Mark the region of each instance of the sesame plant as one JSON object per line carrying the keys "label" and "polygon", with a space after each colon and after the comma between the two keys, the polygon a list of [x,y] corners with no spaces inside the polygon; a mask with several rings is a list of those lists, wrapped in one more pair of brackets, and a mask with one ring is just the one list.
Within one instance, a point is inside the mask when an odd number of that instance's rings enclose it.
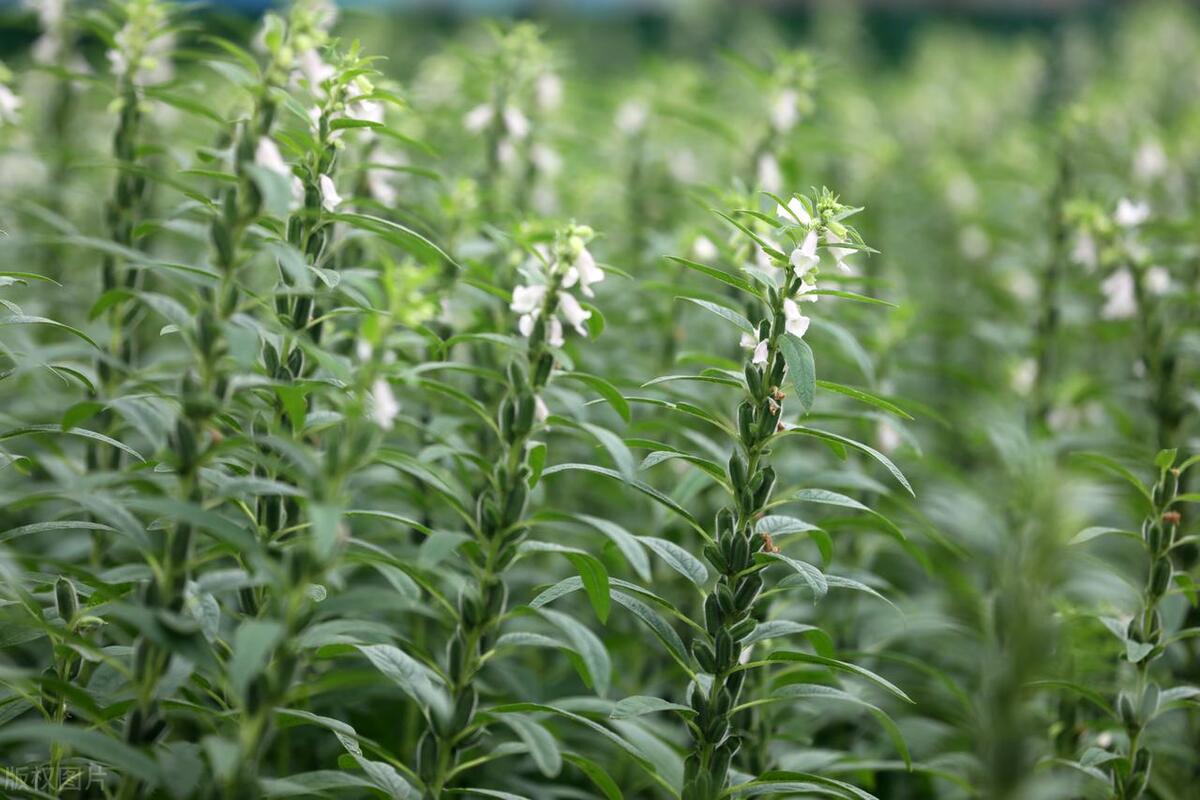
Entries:
{"label": "sesame plant", "polygon": [[1197,188],[1200,184],[1200,16],[1170,1],[967,15],[850,4],[657,3],[625,15],[598,3],[525,4],[513,19],[496,3],[370,6],[291,0],[266,8],[137,0],[23,0],[0,10],[0,797],[230,800],[269,797],[723,800],[798,797],[1026,800],[1191,797],[1200,774],[1200,548],[1195,513],[1200,323]]}

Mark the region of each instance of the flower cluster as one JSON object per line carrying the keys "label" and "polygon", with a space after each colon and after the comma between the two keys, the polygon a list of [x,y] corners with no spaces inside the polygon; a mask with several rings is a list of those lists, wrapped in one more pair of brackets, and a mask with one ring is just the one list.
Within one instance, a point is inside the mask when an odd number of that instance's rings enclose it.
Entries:
{"label": "flower cluster", "polygon": [[535,257],[529,269],[537,281],[514,287],[510,309],[519,314],[518,329],[524,337],[534,337],[541,323],[545,342],[552,347],[561,347],[564,343],[563,326],[558,314],[581,336],[587,336],[586,322],[592,315],[569,290],[577,285],[584,296],[590,298],[594,296],[591,286],[604,280],[605,275],[586,246],[594,235],[591,227],[571,224],[556,235],[552,250],[542,246],[534,247]]}
{"label": "flower cluster", "polygon": [[[785,203],[781,200],[777,201],[776,214],[781,221],[779,231],[791,238],[790,253],[770,238],[761,237],[757,251],[759,265],[775,285],[783,290],[782,305],[786,332],[801,339],[807,331],[812,320],[801,312],[800,303],[817,301],[819,297],[816,281],[824,251],[842,272],[851,273],[850,256],[863,247],[855,232],[841,221],[861,210],[841,204],[826,188],[814,200],[797,194]],[[767,361],[768,341],[750,333],[743,333],[741,340],[742,346],[753,350],[753,363],[762,364]]]}
{"label": "flower cluster", "polygon": [[119,79],[137,85],[165,82],[172,76],[172,66],[168,57],[174,43],[174,37],[169,27],[169,19],[166,6],[154,0],[129,0],[121,6],[125,24],[112,36],[112,46],[106,54],[113,72]]}

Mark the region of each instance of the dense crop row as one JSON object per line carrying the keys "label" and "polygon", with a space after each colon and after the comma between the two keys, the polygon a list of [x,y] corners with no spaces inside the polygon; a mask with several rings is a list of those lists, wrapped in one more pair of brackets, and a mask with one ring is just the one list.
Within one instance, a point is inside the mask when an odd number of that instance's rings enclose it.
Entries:
{"label": "dense crop row", "polygon": [[885,60],[847,9],[818,13],[806,50],[789,50],[775,19],[713,5],[679,17],[648,46],[634,27],[469,26],[441,40],[430,26],[368,15],[338,21],[335,7],[304,0],[254,22],[139,0],[104,6],[38,0],[30,13],[6,10],[0,104],[0,783],[4,797],[247,798],[284,796],[564,798],[1193,798],[1200,778],[1200,610],[1197,595],[1200,410],[1200,21],[1186,9],[1158,4],[1021,38],[930,26]]}

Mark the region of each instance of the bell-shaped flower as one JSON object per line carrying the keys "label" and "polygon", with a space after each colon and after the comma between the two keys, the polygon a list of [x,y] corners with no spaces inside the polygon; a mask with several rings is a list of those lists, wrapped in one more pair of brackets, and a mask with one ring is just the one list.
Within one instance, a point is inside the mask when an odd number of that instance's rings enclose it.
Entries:
{"label": "bell-shaped flower", "polygon": [[535,411],[534,415],[537,422],[544,422],[549,415],[549,410],[545,403],[540,395],[535,395]]}
{"label": "bell-shaped flower", "polygon": [[493,120],[493,107],[489,104],[482,104],[470,110],[464,117],[463,124],[466,130],[471,133],[478,134],[483,132]]}
{"label": "bell-shaped flower", "polygon": [[819,265],[819,256],[817,252],[818,240],[818,234],[815,228],[808,233],[800,246],[793,249],[789,261],[797,276],[803,278]]}
{"label": "bell-shaped flower", "polygon": [[854,248],[839,246],[846,241],[831,230],[826,230],[824,238],[828,250],[835,260],[838,267],[844,272],[848,273],[852,272],[852,266],[845,260],[855,252]]}
{"label": "bell-shaped flower", "polygon": [[319,176],[319,186],[320,190],[322,207],[329,212],[333,213],[343,201],[336,189],[334,182],[328,175],[323,174]]}
{"label": "bell-shaped flower", "polygon": [[756,169],[758,183],[765,191],[776,192],[783,186],[783,173],[777,158],[771,153],[764,153],[759,158]]}
{"label": "bell-shaped flower", "polygon": [[522,140],[529,135],[531,127],[529,120],[521,110],[514,106],[507,106],[503,112],[503,118],[506,130],[515,140]]}
{"label": "bell-shaped flower", "polygon": [[260,138],[256,147],[254,161],[255,165],[283,176],[292,176],[292,170],[284,160],[278,147],[272,139],[264,136]]}
{"label": "bell-shaped flower", "polygon": [[567,292],[560,292],[559,297],[559,308],[568,323],[582,336],[587,336],[587,328],[583,325],[592,316],[591,312],[583,308],[575,297]]}
{"label": "bell-shaped flower", "polygon": [[0,123],[18,124],[19,118],[19,112],[22,105],[22,99],[6,85],[0,83]]}
{"label": "bell-shaped flower", "polygon": [[552,347],[559,348],[564,345],[564,340],[562,324],[557,317],[551,316],[547,321],[546,336],[547,344]]}
{"label": "bell-shaped flower", "polygon": [[382,429],[389,430],[393,427],[394,420],[400,410],[400,405],[395,396],[388,381],[384,377],[379,377],[373,382],[370,394],[371,398],[371,417]]}
{"label": "bell-shaped flower", "polygon": [[587,248],[583,248],[578,256],[573,269],[577,271],[581,292],[587,297],[593,297],[594,293],[591,288],[592,285],[601,282],[605,279],[606,274],[596,263],[595,259]]}
{"label": "bell-shaped flower", "polygon": [[310,49],[300,54],[298,58],[298,65],[300,72],[314,92],[320,92],[323,84],[336,74],[335,68],[326,63],[319,52],[315,49]]}
{"label": "bell-shaped flower", "polygon": [[1118,203],[1114,215],[1114,220],[1119,227],[1129,228],[1136,227],[1147,221],[1150,215],[1150,206],[1144,201],[1133,201],[1127,198],[1121,198]]}
{"label": "bell-shaped flower", "polygon": [[758,340],[754,334],[748,333],[743,333],[740,340],[740,345],[744,348],[753,350],[752,361],[753,364],[765,364],[767,360],[768,348],[768,339]]}
{"label": "bell-shaped flower", "polygon": [[777,204],[776,211],[777,216],[789,223],[798,222],[803,225],[812,225],[812,220],[811,216],[801,200],[797,197],[793,197],[787,204],[786,208],[782,205]]}
{"label": "bell-shaped flower", "polygon": [[538,284],[514,287],[510,309],[519,314],[531,314],[541,309],[547,289],[546,285]]}
{"label": "bell-shaped flower", "polygon": [[794,89],[786,88],[776,94],[771,104],[770,111],[770,116],[773,127],[778,131],[783,132],[791,131],[799,120],[799,93]]}
{"label": "bell-shaped flower", "polygon": [[785,319],[785,328],[788,333],[801,339],[808,330],[811,320],[810,318],[801,313],[799,306],[794,300],[789,298],[784,300],[783,306]]}
{"label": "bell-shaped flower", "polygon": [[1149,267],[1145,274],[1145,285],[1148,292],[1153,295],[1160,296],[1165,294],[1170,291],[1172,282],[1169,271],[1165,267],[1158,265]]}
{"label": "bell-shaped flower", "polygon": [[1133,274],[1127,269],[1122,269],[1115,272],[1102,282],[1101,288],[1106,300],[1105,304],[1101,311],[1101,316],[1105,319],[1116,320],[1133,318],[1137,311],[1137,306],[1135,280]]}
{"label": "bell-shaped flower", "polygon": [[649,117],[649,109],[646,104],[638,100],[627,100],[619,106],[616,113],[615,122],[617,128],[621,133],[632,136],[641,132],[645,127]]}

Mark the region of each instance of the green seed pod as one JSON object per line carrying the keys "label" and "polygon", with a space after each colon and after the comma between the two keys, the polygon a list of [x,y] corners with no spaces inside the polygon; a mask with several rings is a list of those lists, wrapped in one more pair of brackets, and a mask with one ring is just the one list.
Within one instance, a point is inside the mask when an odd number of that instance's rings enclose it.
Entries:
{"label": "green seed pod", "polygon": [[684,786],[693,790],[692,783],[699,770],[700,762],[698,756],[693,753],[686,758],[684,766]]}
{"label": "green seed pod", "polygon": [[1172,564],[1168,558],[1160,558],[1153,565],[1150,578],[1149,589],[1151,596],[1157,598],[1162,596],[1166,591],[1170,583],[1173,572]]}
{"label": "green seed pod", "polygon": [[730,674],[726,679],[725,684],[725,689],[729,692],[735,704],[745,681],[747,672],[743,671],[739,671]]}
{"label": "green seed pod", "polygon": [[736,662],[736,654],[733,643],[726,629],[721,629],[717,634],[715,641],[715,660],[718,672],[724,672]]}
{"label": "green seed pod", "polygon": [[723,615],[720,610],[718,602],[715,594],[709,594],[705,600],[704,607],[704,617],[705,629],[710,635],[714,635],[720,628],[723,623]]}
{"label": "green seed pod", "polygon": [[714,753],[709,772],[714,786],[723,787],[725,783],[732,756],[723,746]]}
{"label": "green seed pod", "polygon": [[713,652],[710,646],[699,638],[693,640],[691,648],[692,653],[701,669],[706,672],[713,673],[717,672]]}
{"label": "green seed pod", "polygon": [[426,731],[419,741],[417,749],[417,771],[422,780],[428,783],[436,780],[439,761],[439,744],[437,739],[430,731]]}
{"label": "green seed pod", "polygon": [[756,399],[760,398],[763,394],[762,379],[762,370],[756,365],[747,362],[744,371],[749,395]]}
{"label": "green seed pod", "polygon": [[1119,697],[1118,702],[1118,709],[1120,717],[1127,729],[1136,729],[1138,724],[1138,720],[1134,704],[1131,698],[1126,692],[1122,692]]}
{"label": "green seed pod", "polygon": [[510,386],[519,393],[526,393],[528,385],[528,378],[522,365],[516,359],[509,362],[506,370],[508,381]]}
{"label": "green seed pod", "polygon": [[460,730],[468,726],[473,719],[478,703],[478,692],[474,686],[467,686],[455,705],[453,717],[453,728]]}
{"label": "green seed pod", "polygon": [[530,393],[526,393],[521,396],[518,402],[514,428],[515,439],[527,435],[532,429],[536,408],[536,401],[534,396]]}
{"label": "green seed pod", "polygon": [[126,720],[124,735],[126,743],[133,745],[141,744],[144,714],[140,707],[135,707]]}
{"label": "green seed pod", "polygon": [[171,541],[171,563],[181,570],[186,567],[190,560],[190,549],[192,538],[192,527],[186,523],[182,523],[177,526]]}
{"label": "green seed pod", "polygon": [[735,524],[735,519],[733,511],[724,506],[717,514],[714,529],[718,536],[722,536],[733,533]]}
{"label": "green seed pod", "polygon": [[447,644],[447,672],[453,682],[458,683],[464,678],[467,665],[467,654],[465,645],[460,635],[456,633]]}
{"label": "green seed pod", "polygon": [[719,606],[724,613],[728,615],[734,613],[736,607],[733,593],[729,586],[723,580],[716,585],[714,593],[717,598]]}
{"label": "green seed pod", "polygon": [[1149,524],[1145,539],[1151,553],[1160,554],[1163,550],[1163,544],[1165,532],[1163,526],[1157,523]]}
{"label": "green seed pod", "polygon": [[731,637],[736,641],[739,642],[749,636],[754,631],[757,626],[757,621],[752,618],[746,618],[729,629]]}
{"label": "green seed pod", "polygon": [[[305,362],[304,353],[300,348],[294,348],[288,356],[287,365],[288,372],[291,376],[299,378],[303,375]],[[299,302],[297,314],[304,313],[307,322],[307,310],[299,308],[300,304]],[[311,305],[311,299],[307,302]]]}
{"label": "green seed pod", "polygon": [[707,740],[711,742],[721,742],[729,730],[729,721],[727,718],[714,716],[709,722],[705,729],[705,735]]}
{"label": "green seed pod", "polygon": [[703,553],[706,558],[718,572],[725,573],[729,571],[729,566],[724,557],[716,546],[710,544],[704,546]]}
{"label": "green seed pod", "polygon": [[776,474],[772,466],[767,466],[758,474],[763,478],[755,492],[754,501],[754,509],[762,508],[768,501],[776,479]]}
{"label": "green seed pod", "polygon": [[736,536],[732,538],[732,544],[731,551],[728,558],[732,571],[737,572],[747,568],[751,562],[751,558],[748,539],[740,536]]}
{"label": "green seed pod", "polygon": [[740,452],[736,450],[731,456],[728,463],[728,473],[732,484],[735,489],[740,489],[745,486],[747,479],[747,469],[745,461]]}
{"label": "green seed pod", "polygon": [[739,613],[744,613],[750,609],[757,598],[760,591],[763,585],[763,578],[757,573],[747,577],[743,580],[736,593],[734,599],[735,610]]}
{"label": "green seed pod", "polygon": [[764,439],[770,436],[776,432],[782,412],[782,405],[771,398],[767,398],[761,405],[759,414],[758,439]]}
{"label": "green seed pod", "polygon": [[749,401],[744,401],[738,406],[737,419],[739,433],[744,443],[748,446],[753,446],[756,440],[754,420],[754,407]]}
{"label": "green seed pod", "polygon": [[229,229],[223,220],[214,217],[210,225],[210,238],[216,252],[217,263],[222,269],[227,270],[233,266],[235,258],[235,249]]}
{"label": "green seed pod", "polygon": [[772,365],[770,382],[772,386],[777,387],[783,384],[786,367],[786,362],[782,359],[776,359]]}
{"label": "green seed pod", "polygon": [[528,484],[520,480],[508,494],[503,517],[505,527],[514,524],[521,519],[525,511],[529,494]]}
{"label": "green seed pod", "polygon": [[499,408],[497,418],[499,423],[500,433],[503,440],[510,442],[516,438],[515,434],[516,420],[516,410],[513,403],[507,395],[502,400]]}
{"label": "green seed pod", "polygon": [[535,368],[533,378],[533,385],[537,387],[541,387],[545,385],[549,379],[554,362],[554,358],[552,354],[547,352],[540,356]]}
{"label": "green seed pod", "polygon": [[69,625],[75,618],[79,610],[79,603],[77,591],[70,580],[64,576],[60,576],[55,582],[55,599],[58,612],[63,621]]}

